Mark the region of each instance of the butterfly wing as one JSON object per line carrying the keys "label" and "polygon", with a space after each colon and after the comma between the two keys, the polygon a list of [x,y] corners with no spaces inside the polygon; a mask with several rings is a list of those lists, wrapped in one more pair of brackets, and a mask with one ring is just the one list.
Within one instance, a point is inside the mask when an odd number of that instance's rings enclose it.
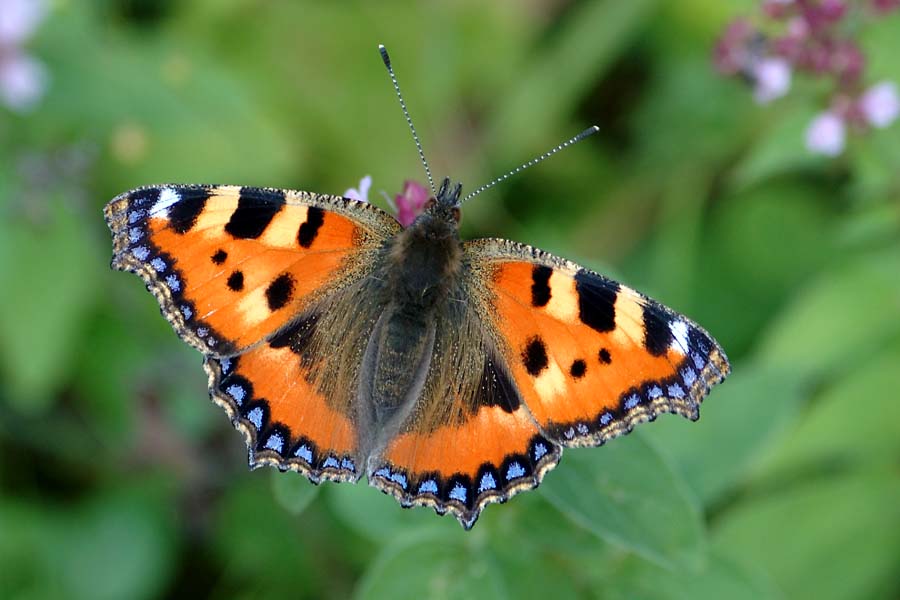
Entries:
{"label": "butterfly wing", "polygon": [[503,240],[478,240],[465,243],[467,274],[460,293],[437,325],[436,347],[426,385],[416,411],[371,467],[370,482],[408,505],[426,505],[455,515],[465,528],[471,528],[486,504],[504,501],[519,491],[534,488],[561,457],[562,447],[595,446],[667,411],[697,419],[700,400],[730,371],[726,357],[716,342],[695,323],[637,292],[572,263],[530,247]]}
{"label": "butterfly wing", "polygon": [[505,501],[517,492],[535,487],[547,471],[555,466],[560,456],[560,446],[546,437],[521,401],[511,376],[488,336],[478,304],[464,301],[468,291],[462,289],[437,318],[434,349],[423,390],[411,415],[377,455],[369,459],[369,483],[396,497],[403,506],[423,505],[433,507],[439,514],[452,513],[467,530],[473,526],[484,506],[490,503]]}
{"label": "butterfly wing", "polygon": [[466,252],[482,267],[479,276],[490,297],[486,300],[490,325],[520,395],[543,431],[564,446],[595,446],[630,431],[638,423],[653,419],[662,412],[678,413],[692,420],[699,418],[699,405],[712,386],[725,379],[731,368],[719,344],[696,323],[632,289],[567,261],[526,245],[503,240],[486,239],[466,243]]}
{"label": "butterfly wing", "polygon": [[283,190],[228,186],[187,186],[169,185],[135,189],[114,199],[105,207],[105,216],[114,238],[113,268],[138,273],[159,301],[163,313],[183,339],[206,354],[232,356],[275,333],[312,302],[366,274],[383,241],[401,229],[397,221],[369,204],[338,197]]}
{"label": "butterfly wing", "polygon": [[355,418],[352,409],[358,355],[378,308],[363,299],[371,292],[369,279],[385,240],[401,229],[394,219],[370,205],[343,198],[290,191],[228,186],[187,186],[169,185],[136,189],[112,200],[104,211],[114,239],[113,268],[138,273],[160,302],[161,310],[182,338],[205,354],[211,397],[224,407],[249,444],[251,465],[268,464],[303,472],[312,479],[358,479]]}
{"label": "butterfly wing", "polygon": [[209,376],[210,394],[214,401],[225,409],[237,429],[244,434],[249,449],[251,468],[266,465],[301,472],[314,482],[322,480],[355,481],[361,476],[364,461],[359,444],[359,421],[356,402],[362,352],[377,320],[379,304],[363,301],[371,298],[376,283],[367,279],[330,294],[307,309],[274,336],[254,346],[239,356],[224,358],[207,357],[205,367]]}

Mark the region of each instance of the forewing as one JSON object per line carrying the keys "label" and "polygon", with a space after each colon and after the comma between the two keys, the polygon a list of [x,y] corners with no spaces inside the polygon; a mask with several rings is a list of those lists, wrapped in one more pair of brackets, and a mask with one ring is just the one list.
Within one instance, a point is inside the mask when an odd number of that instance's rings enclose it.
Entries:
{"label": "forewing", "polygon": [[369,204],[344,198],[283,190],[228,186],[196,186],[168,185],[136,189],[113,199],[105,208],[105,217],[114,238],[113,268],[138,273],[159,301],[163,313],[183,339],[206,354],[220,357],[234,355],[273,335],[318,299],[368,275],[383,241],[401,229],[397,221]]}
{"label": "forewing", "polygon": [[385,241],[401,228],[393,218],[366,203],[336,197],[281,190],[225,186],[189,186],[169,185],[138,189],[119,196],[107,205],[104,212],[114,239],[113,268],[137,272],[160,302],[161,310],[181,337],[204,353],[211,398],[226,409],[236,428],[244,434],[249,448],[251,466],[267,464],[304,473],[311,479],[357,480],[360,470],[356,415],[353,408],[362,350],[380,307],[375,300],[378,278],[369,277],[380,262]]}
{"label": "forewing", "polygon": [[466,244],[466,257],[479,268],[475,273],[485,291],[485,312],[502,357],[522,398],[544,433],[564,446],[595,446],[631,430],[635,424],[652,419],[664,411],[680,414],[695,421],[699,416],[699,405],[711,388],[729,373],[729,363],[718,343],[694,322],[630,288],[537,249],[506,240],[474,240]]}

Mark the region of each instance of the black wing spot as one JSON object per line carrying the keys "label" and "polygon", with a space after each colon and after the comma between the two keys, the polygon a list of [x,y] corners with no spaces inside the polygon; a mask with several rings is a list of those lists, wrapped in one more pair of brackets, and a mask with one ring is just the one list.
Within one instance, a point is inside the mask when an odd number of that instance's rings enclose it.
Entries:
{"label": "black wing spot", "polygon": [[244,286],[244,276],[242,271],[237,270],[232,272],[228,278],[227,283],[228,288],[232,290],[237,292],[243,290]]}
{"label": "black wing spot", "polygon": [[522,354],[523,363],[528,373],[536,378],[543,370],[547,368],[549,363],[545,345],[539,336],[535,336],[529,340]]}
{"label": "black wing spot", "polygon": [[615,310],[614,306],[619,292],[619,285],[615,282],[604,280],[582,269],[575,274],[576,290],[578,294],[579,313],[580,321],[597,331],[603,333],[615,330]]}
{"label": "black wing spot", "polygon": [[283,208],[285,201],[284,193],[276,190],[265,190],[254,188],[241,188],[238,206],[225,227],[226,231],[235,238],[254,239],[260,237],[274,217]]}
{"label": "black wing spot", "polygon": [[172,228],[177,234],[185,234],[193,228],[204,208],[209,195],[208,190],[202,189],[182,189],[177,192],[180,199],[168,208],[168,218]]}
{"label": "black wing spot", "polygon": [[302,248],[309,248],[317,237],[319,230],[324,222],[324,210],[314,206],[310,206],[307,210],[306,221],[300,227],[298,233],[298,242]]}
{"label": "black wing spot", "polygon": [[572,364],[570,368],[570,372],[571,376],[577,379],[581,378],[585,375],[587,366],[585,361],[581,359],[576,359]]}
{"label": "black wing spot", "polygon": [[606,364],[611,364],[611,355],[607,348],[601,348],[598,353],[598,358],[601,363]]}
{"label": "black wing spot", "polygon": [[312,313],[301,318],[283,329],[271,339],[269,343],[272,348],[278,348],[289,347],[291,351],[298,355],[303,355],[307,349],[315,333],[317,320],[320,316],[316,313]]}
{"label": "black wing spot", "polygon": [[290,274],[284,273],[271,282],[265,293],[269,308],[272,311],[282,308],[289,303],[292,297],[294,289],[294,281]]}
{"label": "black wing spot", "polygon": [[534,265],[532,273],[531,300],[532,306],[537,307],[542,307],[547,305],[551,297],[551,290],[549,286],[549,280],[553,272],[552,268],[542,265]]}
{"label": "black wing spot", "polygon": [[644,345],[648,352],[654,356],[660,356],[664,355],[671,344],[673,339],[673,335],[669,326],[670,320],[664,312],[649,305],[644,306],[643,311],[644,333]]}
{"label": "black wing spot", "polygon": [[224,250],[220,249],[210,257],[213,263],[219,265],[223,264],[226,260],[228,255]]}
{"label": "black wing spot", "polygon": [[476,406],[498,406],[507,413],[513,413],[519,408],[520,402],[515,387],[505,372],[490,360],[486,358],[483,370],[478,395],[476,399]]}

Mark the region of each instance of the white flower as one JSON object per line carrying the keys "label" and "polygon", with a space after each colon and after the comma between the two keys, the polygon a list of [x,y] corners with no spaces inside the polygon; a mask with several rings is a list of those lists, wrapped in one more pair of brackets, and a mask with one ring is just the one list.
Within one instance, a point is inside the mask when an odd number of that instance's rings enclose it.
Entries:
{"label": "white flower", "polygon": [[0,100],[15,111],[25,111],[34,105],[42,96],[47,86],[48,77],[43,64],[27,55],[15,53],[8,56],[0,57]]}
{"label": "white flower", "polygon": [[756,101],[760,104],[766,104],[785,95],[789,90],[791,83],[791,66],[785,59],[774,57],[769,57],[761,60],[753,66],[753,74],[755,83],[754,96]]}
{"label": "white flower", "polygon": [[6,46],[19,45],[25,42],[34,32],[47,13],[47,2],[43,0],[0,0],[0,45]]}
{"label": "white flower", "polygon": [[844,150],[846,135],[846,126],[841,117],[829,110],[818,115],[809,125],[806,132],[806,146],[812,152],[833,157],[839,155]]}
{"label": "white flower", "polygon": [[372,181],[371,176],[367,175],[360,180],[359,189],[352,188],[348,189],[343,193],[344,197],[363,202],[369,202],[368,197],[368,193],[371,187]]}
{"label": "white flower", "polygon": [[48,76],[45,68],[40,62],[25,53],[21,46],[33,33],[47,13],[47,3],[43,0],[0,0],[0,101],[15,111],[24,111],[32,107],[42,96],[47,86]]}
{"label": "white flower", "polygon": [[874,127],[881,128],[889,126],[900,114],[900,100],[895,82],[885,81],[870,87],[862,96],[859,101],[859,106],[867,122]]}

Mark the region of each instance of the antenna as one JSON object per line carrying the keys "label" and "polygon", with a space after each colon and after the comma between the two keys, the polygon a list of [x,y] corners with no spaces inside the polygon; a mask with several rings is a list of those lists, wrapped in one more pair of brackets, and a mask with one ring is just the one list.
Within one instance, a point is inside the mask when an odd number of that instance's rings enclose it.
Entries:
{"label": "antenna", "polygon": [[428,164],[425,158],[424,153],[404,100],[396,77],[394,73],[388,53],[384,45],[379,45],[379,51],[386,67],[395,90],[402,110],[413,137],[420,158],[425,170],[426,174],[433,196],[437,195],[432,175]]}
{"label": "antenna", "polygon": [[539,163],[560,151],[600,131],[598,126],[591,126],[572,138],[564,142],[547,152],[521,165],[484,185],[477,188],[463,198],[460,204],[465,202],[484,191],[520,172]]}

